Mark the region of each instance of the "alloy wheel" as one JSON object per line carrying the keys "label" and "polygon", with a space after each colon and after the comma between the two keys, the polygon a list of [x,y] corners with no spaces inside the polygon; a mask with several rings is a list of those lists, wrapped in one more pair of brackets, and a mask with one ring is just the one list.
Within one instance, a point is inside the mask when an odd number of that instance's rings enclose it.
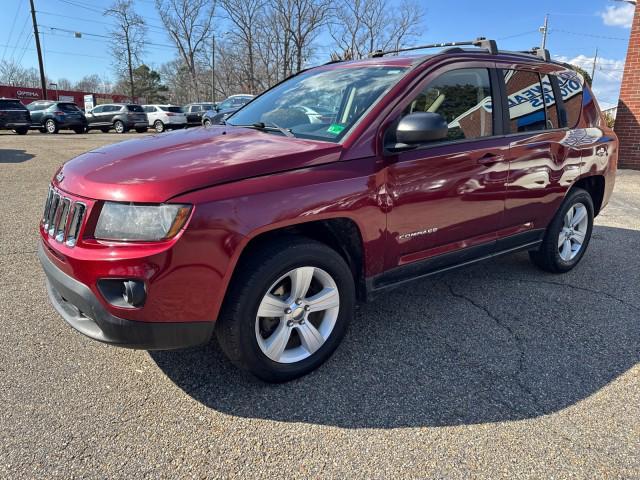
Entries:
{"label": "alloy wheel", "polygon": [[54,121],[52,120],[47,120],[45,125],[48,133],[52,134],[56,132],[56,125]]}
{"label": "alloy wheel", "polygon": [[118,121],[116,121],[114,125],[114,128],[117,134],[118,132],[119,134],[124,132],[124,125],[122,122]]}
{"label": "alloy wheel", "polygon": [[576,203],[568,210],[564,217],[563,226],[560,232],[558,240],[558,249],[561,259],[568,262],[574,259],[580,251],[585,240],[589,223],[589,218],[587,209],[585,205],[581,203]]}
{"label": "alloy wheel", "polygon": [[154,125],[156,132],[161,133],[164,131],[164,124],[159,120],[157,120]]}
{"label": "alloy wheel", "polygon": [[318,267],[304,266],[290,271],[274,282],[263,297],[258,308],[255,323],[255,333],[258,344],[263,354],[273,361],[280,363],[294,363],[307,359],[323,346],[333,331],[340,310],[340,295],[335,281],[328,273]]}

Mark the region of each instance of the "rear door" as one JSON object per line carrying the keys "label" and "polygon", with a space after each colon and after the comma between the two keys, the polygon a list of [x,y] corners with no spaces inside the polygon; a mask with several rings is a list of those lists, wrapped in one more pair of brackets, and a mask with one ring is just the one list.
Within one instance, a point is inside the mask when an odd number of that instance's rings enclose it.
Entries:
{"label": "rear door", "polygon": [[449,65],[429,74],[416,92],[400,105],[402,116],[416,111],[440,113],[449,125],[448,140],[423,145],[416,149],[387,156],[388,180],[384,194],[389,203],[388,228],[390,245],[386,267],[391,268],[420,261],[429,270],[431,264],[434,269],[493,253],[503,214],[508,165],[509,140],[501,136],[501,115],[494,115],[494,109],[500,110],[499,82],[492,63],[474,61]]}
{"label": "rear door", "polygon": [[533,241],[541,239],[544,230],[562,201],[567,190],[580,174],[580,151],[573,148],[566,140],[569,130],[566,126],[566,113],[559,108],[562,102],[555,76],[524,65],[515,67],[505,65],[501,75],[504,79],[506,100],[509,106],[505,122],[509,130],[510,145],[509,154],[509,175],[507,186],[503,229],[511,234],[519,234],[521,238],[529,238]]}

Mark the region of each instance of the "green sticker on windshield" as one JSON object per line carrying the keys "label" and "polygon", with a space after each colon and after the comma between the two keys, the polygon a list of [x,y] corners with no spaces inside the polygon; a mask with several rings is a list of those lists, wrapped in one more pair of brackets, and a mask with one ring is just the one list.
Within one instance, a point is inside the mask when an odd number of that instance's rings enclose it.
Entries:
{"label": "green sticker on windshield", "polygon": [[338,124],[331,124],[327,131],[327,132],[335,135],[339,135],[345,128],[345,126]]}

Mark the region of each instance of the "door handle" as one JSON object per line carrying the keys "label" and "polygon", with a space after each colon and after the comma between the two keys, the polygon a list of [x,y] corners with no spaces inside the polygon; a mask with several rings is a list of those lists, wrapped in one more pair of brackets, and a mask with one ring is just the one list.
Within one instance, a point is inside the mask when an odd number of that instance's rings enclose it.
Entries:
{"label": "door handle", "polygon": [[483,155],[483,156],[479,158],[477,162],[482,165],[489,166],[493,165],[503,160],[505,156],[493,153],[487,153]]}

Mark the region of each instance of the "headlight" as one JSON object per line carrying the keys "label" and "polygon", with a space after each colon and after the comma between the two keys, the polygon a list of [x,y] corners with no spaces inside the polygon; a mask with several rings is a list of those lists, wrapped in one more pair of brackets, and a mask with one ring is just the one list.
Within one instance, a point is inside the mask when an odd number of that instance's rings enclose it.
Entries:
{"label": "headlight", "polygon": [[191,205],[170,204],[146,205],[106,202],[102,209],[96,226],[94,235],[96,239],[126,241],[155,241],[167,239],[174,237],[184,225],[191,210]]}

